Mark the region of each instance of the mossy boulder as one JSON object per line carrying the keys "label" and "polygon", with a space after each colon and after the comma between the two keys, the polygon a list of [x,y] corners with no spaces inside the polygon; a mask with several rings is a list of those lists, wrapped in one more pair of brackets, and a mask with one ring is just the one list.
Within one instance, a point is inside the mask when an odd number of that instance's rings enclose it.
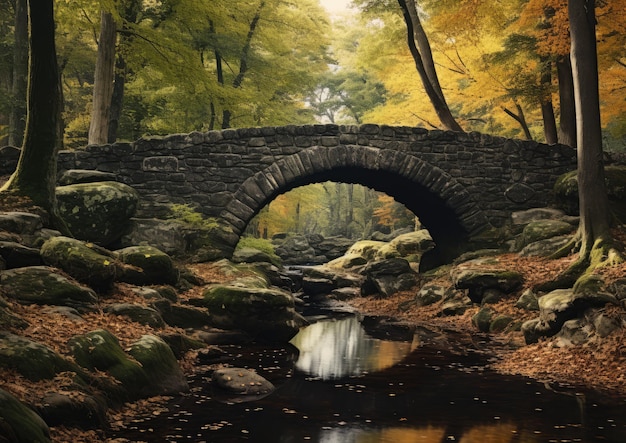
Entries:
{"label": "mossy boulder", "polygon": [[128,283],[139,285],[160,284],[167,284],[174,285],[178,282],[179,274],[170,256],[156,248],[151,246],[132,246],[116,251],[116,254],[120,261],[130,266],[122,267],[118,279]]}
{"label": "mossy boulder", "polygon": [[156,309],[138,304],[128,303],[117,303],[107,306],[104,310],[105,312],[126,317],[135,322],[155,328],[161,328],[165,326],[165,323],[159,312]]}
{"label": "mossy boulder", "polygon": [[23,337],[4,331],[0,331],[0,367],[14,370],[29,380],[36,381],[47,379],[52,379],[57,373],[67,371],[80,372],[78,367],[45,345]]}
{"label": "mossy boulder", "polygon": [[105,372],[120,382],[124,389],[122,394],[131,399],[151,396],[177,393],[187,389],[187,385],[181,370],[172,351],[164,341],[155,336],[144,336],[139,340],[131,345],[127,354],[122,349],[116,337],[107,330],[96,330],[84,335],[73,337],[68,344],[78,364],[90,370],[97,370]]}
{"label": "mossy boulder", "polygon": [[50,266],[58,267],[77,280],[97,289],[106,289],[112,285],[116,276],[116,260],[110,251],[96,245],[71,238],[60,236],[49,239],[42,245],[41,254],[46,264]]}
{"label": "mossy boulder", "polygon": [[204,293],[202,305],[208,308],[212,325],[225,329],[237,329],[242,330],[254,336],[274,341],[289,341],[307,321],[295,311],[294,300],[290,293],[276,288],[251,288],[229,285],[218,285],[207,289]]}
{"label": "mossy boulder", "polygon": [[16,242],[8,241],[0,241],[0,256],[3,260],[7,269],[31,266],[36,266],[43,264],[39,249],[28,247]]}
{"label": "mossy boulder", "polygon": [[559,220],[537,220],[529,223],[525,226],[521,234],[515,239],[515,250],[520,251],[529,245],[537,242],[568,234],[572,234],[575,229],[573,225],[565,221]]}
{"label": "mossy boulder", "polygon": [[72,307],[82,312],[94,310],[98,301],[98,297],[94,291],[62,276],[49,267],[39,266],[0,271],[0,280],[5,296],[15,300],[22,304],[34,304]]}
{"label": "mossy boulder", "polygon": [[0,389],[0,441],[4,442],[29,443],[44,443],[51,442],[49,427],[40,416],[5,390]]}
{"label": "mossy boulder", "polygon": [[131,219],[136,210],[139,197],[136,191],[129,186],[118,182],[106,181],[107,182],[85,183],[57,187],[56,192],[60,214],[75,237],[79,239],[92,242],[104,246],[110,245],[119,239],[128,227]]}
{"label": "mossy boulder", "polygon": [[455,288],[460,289],[467,289],[469,298],[476,303],[480,303],[488,290],[496,290],[504,294],[509,294],[520,288],[524,280],[522,275],[515,271],[500,267],[496,260],[491,267],[488,261],[479,259],[464,263],[462,266],[454,268],[451,275]]}
{"label": "mossy boulder", "polygon": [[[612,212],[622,223],[626,222],[626,166],[620,165],[612,165],[604,167],[605,183],[610,207]],[[557,203],[566,213],[573,215],[578,215],[579,211],[579,204],[577,174],[575,170],[571,172],[563,175],[555,183],[554,189]]]}

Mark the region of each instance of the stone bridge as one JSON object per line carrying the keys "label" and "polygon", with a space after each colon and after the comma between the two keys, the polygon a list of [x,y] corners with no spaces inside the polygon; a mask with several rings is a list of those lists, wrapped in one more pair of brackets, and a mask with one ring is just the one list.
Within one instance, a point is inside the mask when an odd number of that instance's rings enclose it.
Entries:
{"label": "stone bridge", "polygon": [[62,151],[59,156],[59,169],[94,169],[117,174],[118,180],[134,187],[142,197],[140,216],[155,217],[170,203],[188,203],[205,215],[219,218],[239,236],[253,217],[267,204],[277,196],[299,186],[326,181],[356,183],[387,193],[415,213],[430,232],[442,257],[449,258],[466,242],[489,228],[504,226],[513,211],[552,205],[552,186],[558,176],[576,168],[576,152],[569,147],[508,139],[476,133],[458,133],[410,127],[396,127],[373,125],[343,126],[323,125],[248,128],[143,138],[133,143],[92,146],[80,151]]}

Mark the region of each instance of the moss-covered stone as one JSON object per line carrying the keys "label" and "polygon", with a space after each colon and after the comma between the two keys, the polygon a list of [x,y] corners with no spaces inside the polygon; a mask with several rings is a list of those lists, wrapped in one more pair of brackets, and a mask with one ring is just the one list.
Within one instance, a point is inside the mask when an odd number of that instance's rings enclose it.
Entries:
{"label": "moss-covered stone", "polygon": [[120,238],[128,226],[130,219],[135,213],[139,197],[136,191],[129,186],[121,183],[110,182],[102,182],[78,184],[57,187],[56,192],[60,214],[75,237],[82,240],[89,241],[105,246],[109,245]]}
{"label": "moss-covered stone", "polygon": [[520,235],[515,239],[515,247],[518,252],[528,245],[544,240],[572,233],[576,229],[573,225],[567,222],[559,220],[536,220],[527,224]]}
{"label": "moss-covered stone", "polygon": [[489,332],[490,327],[493,317],[493,311],[489,308],[482,308],[473,316],[471,320],[473,325],[481,332]]}
{"label": "moss-covered stone", "polygon": [[0,389],[0,441],[6,442],[27,443],[46,443],[51,442],[49,428],[42,418],[31,409],[20,402],[20,401],[4,390]]}
{"label": "moss-covered stone", "polygon": [[118,280],[134,284],[140,285],[157,284],[166,284],[175,285],[178,281],[179,274],[172,260],[168,255],[156,248],[149,246],[133,246],[116,251],[118,258],[124,263],[131,266],[121,269],[121,274]]}
{"label": "moss-covered stone", "polygon": [[23,337],[4,331],[0,331],[0,367],[15,370],[26,378],[33,381],[37,381],[45,379],[52,379],[57,373],[67,371],[80,372],[78,367],[45,345]]}
{"label": "moss-covered stone", "polygon": [[113,284],[116,274],[116,260],[110,252],[93,244],[66,237],[53,237],[43,244],[41,250],[42,257],[47,265],[60,268],[77,280],[94,288],[108,288]]}
{"label": "moss-covered stone", "polygon": [[496,332],[502,332],[515,320],[511,317],[506,315],[499,315],[494,318],[489,327],[489,331],[493,333]]}
{"label": "moss-covered stone", "polygon": [[41,266],[8,270],[0,272],[0,282],[6,297],[14,299],[23,304],[35,304],[73,307],[80,311],[89,311],[95,309],[98,299],[96,293],[91,289],[80,285],[60,275],[50,268]]}
{"label": "moss-covered stone", "polygon": [[161,328],[165,326],[165,322],[157,310],[150,307],[137,304],[127,303],[118,303],[106,307],[105,312],[128,317],[129,319],[138,323],[156,328]]}

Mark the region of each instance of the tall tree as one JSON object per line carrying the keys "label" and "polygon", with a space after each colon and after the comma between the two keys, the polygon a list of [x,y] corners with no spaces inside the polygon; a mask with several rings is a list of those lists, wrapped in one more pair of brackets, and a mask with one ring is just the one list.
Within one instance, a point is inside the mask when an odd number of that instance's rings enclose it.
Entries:
{"label": "tall tree", "polygon": [[46,210],[52,218],[53,225],[65,232],[68,230],[58,215],[55,193],[57,165],[57,152],[61,144],[61,120],[62,100],[60,80],[55,47],[55,32],[53,0],[29,0],[29,7],[28,11],[30,36],[29,41],[29,72],[26,131],[16,171],[0,190],[29,198],[37,205]]}
{"label": "tall tree", "polygon": [[88,144],[103,144],[108,141],[109,129],[109,122],[111,114],[111,103],[113,95],[115,64],[116,40],[116,32],[117,26],[112,13],[104,10],[101,13],[101,21],[94,81],[92,111],[88,137]]}

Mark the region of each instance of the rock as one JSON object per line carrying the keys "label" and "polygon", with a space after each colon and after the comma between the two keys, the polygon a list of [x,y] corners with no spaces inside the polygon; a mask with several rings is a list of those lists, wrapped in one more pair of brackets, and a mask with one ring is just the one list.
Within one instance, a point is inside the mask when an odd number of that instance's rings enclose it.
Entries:
{"label": "rock", "polygon": [[489,332],[495,333],[504,331],[514,320],[512,317],[505,315],[497,315],[492,321],[489,327]]}
{"label": "rock", "polygon": [[17,147],[13,146],[4,146],[0,148],[0,175],[7,175],[12,174],[15,170],[17,166],[18,161],[21,154],[21,149]]}
{"label": "rock", "polygon": [[46,443],[51,442],[49,428],[45,421],[31,409],[23,404],[9,393],[0,388],[0,441],[13,442],[31,442]]}
{"label": "rock", "polygon": [[520,251],[526,246],[539,241],[555,237],[573,233],[575,228],[568,222],[557,220],[540,220],[531,222],[525,227],[520,235],[515,239],[515,250]]}
{"label": "rock", "polygon": [[123,268],[119,277],[120,281],[138,285],[163,284],[168,284],[175,285],[178,281],[179,274],[170,257],[163,252],[151,246],[132,246],[116,251],[116,254],[120,261],[131,266]]}
{"label": "rock", "polygon": [[332,280],[324,278],[314,278],[305,276],[302,281],[302,290],[305,294],[310,295],[330,294],[336,287]]}
{"label": "rock", "polygon": [[485,288],[482,297],[481,302],[481,306],[488,304],[495,304],[499,302],[505,298],[507,294],[506,294],[497,288]]}
{"label": "rock", "polygon": [[360,272],[363,275],[374,277],[378,277],[383,275],[388,276],[398,276],[402,274],[414,272],[410,266],[409,262],[407,260],[400,258],[393,258],[389,259],[374,261],[367,264]]}
{"label": "rock", "polygon": [[271,288],[257,288],[241,287],[230,285],[218,285],[207,289],[204,293],[203,306],[208,308],[212,324],[217,327],[225,329],[240,329],[254,336],[275,341],[288,341],[296,334],[301,327],[307,324],[306,320],[295,311],[295,305],[291,294],[282,290]]}
{"label": "rock", "polygon": [[593,328],[585,319],[577,318],[564,322],[560,330],[556,336],[558,346],[574,346],[581,345],[588,342],[593,337]]}
{"label": "rock", "polygon": [[345,255],[329,262],[328,265],[332,267],[341,268],[347,268],[355,266],[359,263],[364,264],[375,259],[380,249],[387,244],[386,242],[370,240],[361,240],[353,244],[348,250]]}
{"label": "rock", "polygon": [[82,240],[93,242],[102,246],[108,246],[120,239],[125,230],[129,227],[130,221],[136,210],[139,197],[136,191],[127,185],[115,182],[98,182],[61,186],[57,187],[56,192],[60,214],[75,237]]}
{"label": "rock", "polygon": [[160,338],[153,335],[143,335],[140,339],[132,343],[128,352],[135,360],[139,362],[143,370],[146,374],[149,385],[142,389],[142,394],[146,396],[177,394],[187,391],[189,387],[185,377],[171,348]]}
{"label": "rock", "polygon": [[622,322],[620,318],[616,318],[608,316],[600,312],[593,320],[593,326],[597,335],[602,338],[609,336],[612,332],[620,328]]}
{"label": "rock", "polygon": [[5,263],[5,269],[9,269],[22,267],[43,265],[43,263],[39,250],[34,248],[30,248],[16,242],[0,241],[0,255]]}
{"label": "rock", "polygon": [[281,266],[280,260],[274,257],[267,253],[254,248],[246,247],[236,249],[231,260],[236,263],[255,263],[262,262],[272,264],[276,266]]}
{"label": "rock", "polygon": [[196,340],[183,334],[173,333],[174,334],[160,335],[160,337],[170,348],[174,354],[177,359],[182,358],[187,352],[192,350],[206,348],[207,346],[206,344],[198,340]]}
{"label": "rock", "polygon": [[521,256],[532,256],[547,257],[553,254],[566,245],[571,239],[571,235],[565,235],[563,236],[558,236],[547,239],[534,242],[527,245],[519,252]]}
{"label": "rock", "polygon": [[43,404],[37,408],[38,411],[47,424],[51,426],[57,426],[78,427],[82,429],[100,429],[105,428],[108,424],[106,415],[107,409],[105,401],[86,394],[78,395],[69,395],[64,393],[54,392],[48,392],[43,397],[41,403]]}
{"label": "rock", "polygon": [[41,249],[41,254],[45,263],[50,266],[58,267],[77,280],[95,289],[109,289],[115,280],[118,266],[111,252],[95,245],[71,238],[61,236],[52,238],[44,243]]}
{"label": "rock", "polygon": [[134,399],[152,396],[179,393],[189,388],[172,351],[162,339],[149,335],[145,335],[139,340],[131,345],[128,351],[132,359],[122,349],[116,337],[106,330],[96,330],[83,335],[73,337],[68,343],[76,361],[79,365],[92,371],[97,370],[105,372],[120,382],[123,388],[116,394],[128,399]]}
{"label": "rock", "polygon": [[572,289],[557,289],[539,298],[539,304],[540,314],[539,318],[525,323],[522,327],[527,343],[534,343],[541,336],[552,336],[558,333],[566,321],[581,317],[587,309],[595,307],[601,307],[608,303],[616,303],[617,301],[612,295],[600,292],[577,292]]}
{"label": "rock", "polygon": [[467,309],[471,306],[471,300],[465,296],[464,298],[455,298],[450,300],[443,303],[441,310],[442,315],[447,316],[453,316],[460,315],[464,314]]}
{"label": "rock", "polygon": [[30,326],[28,322],[12,312],[9,307],[1,297],[0,300],[0,330],[14,329],[24,329]]}
{"label": "rock", "polygon": [[123,247],[142,245],[149,245],[155,247],[169,255],[176,256],[181,256],[191,252],[193,239],[197,234],[193,233],[189,225],[176,220],[146,219],[132,218],[126,232],[122,237],[120,241]]}
{"label": "rock", "polygon": [[128,317],[129,319],[138,323],[156,328],[161,328],[165,326],[165,322],[158,311],[150,307],[129,303],[120,303],[107,306],[104,309],[105,312],[117,315]]}
{"label": "rock", "polygon": [[447,289],[442,286],[433,284],[427,284],[422,287],[418,292],[415,297],[415,303],[418,307],[431,305],[443,299],[445,295]]}
{"label": "rock", "polygon": [[343,287],[332,290],[330,294],[333,299],[342,301],[357,297],[360,295],[360,289],[353,287]]}
{"label": "rock", "polygon": [[519,288],[523,282],[523,276],[517,272],[501,268],[495,262],[491,268],[488,262],[478,259],[466,263],[453,269],[451,276],[456,289],[468,289],[468,295],[472,301],[478,303],[482,302],[484,294],[487,289],[496,289],[505,294],[510,294]]}
{"label": "rock", "polygon": [[48,380],[53,378],[56,374],[66,371],[80,372],[78,367],[45,345],[23,337],[4,331],[0,331],[0,367],[14,370],[29,380],[33,381]]}
{"label": "rock", "polygon": [[481,332],[489,332],[493,317],[494,313],[492,309],[488,308],[482,308],[473,316],[471,320],[473,325]]}
{"label": "rock", "polygon": [[96,293],[91,289],[80,285],[56,273],[50,268],[41,266],[8,270],[0,272],[0,282],[7,297],[17,300],[20,304],[35,304],[73,307],[81,312],[94,310],[98,301]]}
{"label": "rock", "polygon": [[115,182],[117,179],[116,175],[112,173],[94,170],[87,170],[71,169],[64,172],[58,180],[58,184],[62,186],[85,183],[102,182]]}
{"label": "rock", "polygon": [[528,290],[524,291],[518,300],[515,305],[516,307],[530,311],[539,311],[539,305],[537,297],[531,289],[526,289]]}
{"label": "rock", "polygon": [[52,306],[54,307],[49,307],[42,310],[43,313],[51,315],[59,315],[75,322],[80,323],[85,321],[78,311],[73,308],[65,306]]}
{"label": "rock", "polygon": [[197,329],[211,325],[211,318],[206,311],[195,307],[189,306],[176,305],[168,304],[167,306],[159,305],[159,311],[163,319],[168,325],[187,329],[188,328]]}
{"label": "rock", "polygon": [[241,368],[221,368],[214,371],[212,375],[211,380],[217,387],[229,393],[246,396],[265,396],[273,392],[275,388],[273,384],[253,371]]}
{"label": "rock", "polygon": [[0,212],[0,230],[3,230],[22,235],[26,235],[33,234],[37,231],[43,228],[43,222],[40,216],[34,214],[21,212]]}
{"label": "rock", "polygon": [[400,291],[408,290],[414,287],[419,281],[418,274],[411,272],[396,276],[392,275],[367,276],[362,286],[361,294],[364,295],[377,294],[382,297],[388,297]]}
{"label": "rock", "polygon": [[549,208],[533,208],[526,210],[513,212],[511,215],[511,220],[513,225],[524,226],[533,221],[544,220],[559,220],[568,219],[563,210],[553,208]]}
{"label": "rock", "polygon": [[389,242],[390,247],[396,250],[400,257],[407,257],[409,256],[418,257],[425,252],[434,248],[435,244],[430,234],[426,229],[422,229],[422,230],[406,233],[396,237]]}

